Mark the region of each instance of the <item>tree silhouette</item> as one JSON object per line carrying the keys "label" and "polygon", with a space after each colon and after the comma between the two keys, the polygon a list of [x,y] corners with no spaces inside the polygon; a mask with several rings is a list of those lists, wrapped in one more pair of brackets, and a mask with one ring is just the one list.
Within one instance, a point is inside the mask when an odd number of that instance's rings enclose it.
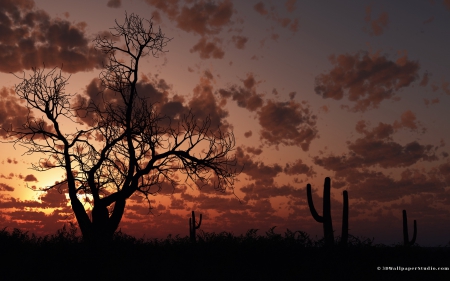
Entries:
{"label": "tree silhouette", "polygon": [[[46,73],[42,70],[34,68],[31,75],[19,77],[22,81],[16,88],[17,95],[26,101],[29,113],[26,123],[20,128],[11,128],[7,130],[12,143],[27,147],[27,154],[41,153],[47,156],[32,167],[39,172],[61,167],[67,175],[65,181],[47,188],[67,188],[72,208],[85,241],[109,241],[118,227],[123,215],[127,199],[135,193],[143,194],[150,205],[149,196],[160,192],[163,181],[176,185],[178,171],[185,175],[185,180],[211,182],[216,190],[224,191],[227,186],[233,188],[235,177],[240,173],[236,171],[236,158],[229,156],[235,144],[234,135],[211,127],[211,118],[200,120],[189,111],[179,117],[171,118],[161,115],[145,96],[137,91],[139,62],[144,57],[150,55],[157,57],[169,40],[159,31],[154,33],[152,22],[133,14],[125,16],[125,22],[112,28],[111,36],[97,37],[94,41],[96,48],[102,51],[108,59],[100,76],[103,98],[87,103],[73,103],[74,95],[64,92],[69,78],[64,77],[61,72],[54,69]],[[88,198],[92,207],[91,215],[86,211],[82,202],[82,198]],[[82,117],[90,119],[81,130],[79,121]],[[115,45],[121,37],[123,41],[122,48]],[[40,118],[35,117],[36,112],[44,116]]]}

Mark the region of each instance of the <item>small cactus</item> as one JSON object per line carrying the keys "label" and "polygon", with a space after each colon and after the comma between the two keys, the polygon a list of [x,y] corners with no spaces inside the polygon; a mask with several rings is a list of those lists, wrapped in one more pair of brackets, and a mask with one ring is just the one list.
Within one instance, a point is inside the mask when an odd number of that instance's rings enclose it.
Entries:
{"label": "small cactus", "polygon": [[[307,193],[308,205],[311,213],[314,219],[318,222],[323,224],[324,231],[325,247],[332,247],[334,244],[334,233],[332,225],[330,197],[331,181],[330,177],[326,177],[324,185],[323,202],[323,216],[318,215],[313,203],[312,196],[311,185],[307,183]],[[342,226],[341,245],[346,246],[348,238],[348,192],[344,190],[343,195],[343,217]]]}
{"label": "small cactus", "polygon": [[189,218],[190,239],[191,241],[192,242],[196,242],[196,229],[199,229],[201,225],[202,219],[202,214],[200,214],[200,217],[198,223],[196,223],[195,217],[195,213],[196,212],[192,211],[192,218]]}
{"label": "small cactus", "polygon": [[417,224],[415,219],[414,221],[414,228],[413,237],[411,241],[409,241],[408,229],[407,216],[406,210],[403,210],[403,234],[404,246],[410,246],[414,244],[416,240],[417,230]]}

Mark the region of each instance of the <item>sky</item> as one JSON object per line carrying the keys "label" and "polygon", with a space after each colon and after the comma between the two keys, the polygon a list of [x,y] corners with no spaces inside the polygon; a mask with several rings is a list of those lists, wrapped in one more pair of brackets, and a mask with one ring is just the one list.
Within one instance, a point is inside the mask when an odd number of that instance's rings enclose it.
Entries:
{"label": "sky", "polygon": [[[203,215],[201,229],[207,232],[233,232],[236,236],[254,228],[261,234],[276,225],[275,232],[283,234],[287,229],[305,231],[314,239],[323,236],[322,225],[312,218],[307,204],[306,185],[312,184],[314,205],[321,215],[324,178],[331,177],[331,208],[335,236],[341,235],[342,207],[342,192],[347,189],[349,197],[349,233],[357,237],[374,238],[374,243],[394,244],[402,242],[402,209],[407,211],[410,236],[416,219],[418,231],[416,242],[422,246],[444,245],[450,242],[450,168],[449,145],[450,63],[449,48],[450,1],[427,0],[419,1],[288,1],[120,0],[98,1],[0,0],[0,123],[3,128],[20,127],[28,114],[25,103],[16,96],[15,87],[33,67],[50,69],[62,66],[63,75],[71,77],[65,90],[79,97],[90,97],[95,93],[98,76],[102,69],[102,55],[95,50],[92,40],[125,20],[125,15],[134,13],[153,22],[170,41],[158,58],[147,56],[140,63],[140,81],[143,91],[151,89],[161,104],[176,101],[201,116],[210,115],[214,124],[234,133],[236,145],[233,151],[242,170],[234,187],[221,194],[208,185],[199,188],[195,183],[177,185],[173,190],[169,185],[151,199],[151,210],[143,198],[136,196],[130,198],[120,227],[123,232],[139,237],[164,238],[169,234],[189,235],[188,221],[191,210]],[[27,153],[23,147],[13,145],[3,129],[0,133],[0,227],[17,228],[41,235],[53,233],[69,221],[75,221],[65,189],[39,190],[65,178],[62,169],[38,172],[30,168],[47,156]]]}

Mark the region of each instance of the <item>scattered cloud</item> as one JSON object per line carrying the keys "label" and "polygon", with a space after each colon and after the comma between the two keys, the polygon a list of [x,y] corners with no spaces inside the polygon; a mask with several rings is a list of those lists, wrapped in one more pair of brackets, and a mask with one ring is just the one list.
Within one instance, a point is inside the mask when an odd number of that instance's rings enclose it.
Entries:
{"label": "scattered cloud", "polygon": [[334,55],[330,56],[330,60],[334,67],[329,73],[317,75],[315,83],[315,92],[325,98],[331,98],[337,100],[341,100],[345,95],[350,102],[356,104],[349,110],[365,112],[368,109],[377,108],[383,100],[393,98],[396,92],[403,88],[407,87],[419,78],[418,73],[419,68],[419,63],[408,59],[406,55],[399,58],[395,61],[389,60],[386,56],[382,56],[377,54],[371,55],[365,52],[359,52],[353,55],[345,54],[337,56]]}
{"label": "scattered cloud", "polygon": [[248,109],[250,111],[254,111],[262,107],[263,103],[262,95],[256,92],[256,86],[258,83],[255,79],[253,73],[247,73],[247,79],[242,80],[244,87],[234,85],[227,89],[220,89],[218,92],[222,98],[230,98],[234,101],[236,101],[238,106],[244,108]]}
{"label": "scattered cloud", "polygon": [[365,21],[370,25],[364,29],[372,36],[379,36],[383,34],[389,23],[389,16],[387,12],[382,12],[377,19],[372,19],[372,5],[371,7],[370,5],[366,7],[366,12]]}
{"label": "scattered cloud", "polygon": [[303,101],[299,103],[292,100],[288,102],[276,102],[269,99],[266,104],[258,111],[259,123],[262,128],[261,133],[261,139],[270,145],[274,145],[277,146],[281,144],[288,145],[288,146],[295,145],[301,147],[303,151],[307,151],[313,139],[318,138],[318,131],[316,125],[316,121],[317,117],[311,111],[307,102]]}
{"label": "scattered cloud", "polygon": [[82,22],[76,23],[72,23],[66,20],[58,18],[52,19],[45,11],[41,10],[35,9],[33,1],[29,0],[18,1],[8,0],[0,2],[0,17],[2,21],[0,36],[0,72],[14,72],[31,69],[33,67],[39,67],[44,63],[46,67],[59,67],[63,66],[63,70],[70,73],[82,71],[87,71],[97,68],[101,68],[104,59],[104,55],[93,47],[87,37],[85,29],[86,23]]}
{"label": "scattered cloud", "polygon": [[[292,19],[287,17],[282,17],[277,13],[275,5],[270,8],[270,11],[267,9],[262,1],[260,1],[253,6],[254,10],[262,16],[265,16],[267,19],[278,23],[281,27],[286,28],[293,32],[298,32],[299,20],[300,19],[296,18]],[[295,5],[294,7],[296,1],[288,0],[285,5],[289,13],[295,10]],[[280,35],[277,34],[272,34],[272,39],[276,41]]]}
{"label": "scattered cloud", "polygon": [[200,58],[205,59],[213,58],[218,59],[222,59],[225,53],[221,48],[219,45],[221,42],[220,40],[216,38],[216,40],[208,42],[206,37],[202,37],[198,42],[197,44],[192,47],[190,51],[191,53],[198,52],[200,56]]}
{"label": "scattered cloud", "polygon": [[232,39],[235,44],[236,48],[239,49],[244,49],[245,47],[246,42],[247,44],[248,39],[247,37],[241,36],[233,36]]}
{"label": "scattered cloud", "polygon": [[9,185],[4,183],[0,183],[0,191],[14,191],[14,188]]}
{"label": "scattered cloud", "polygon": [[121,0],[110,0],[107,2],[107,6],[111,8],[120,8],[121,6]]}

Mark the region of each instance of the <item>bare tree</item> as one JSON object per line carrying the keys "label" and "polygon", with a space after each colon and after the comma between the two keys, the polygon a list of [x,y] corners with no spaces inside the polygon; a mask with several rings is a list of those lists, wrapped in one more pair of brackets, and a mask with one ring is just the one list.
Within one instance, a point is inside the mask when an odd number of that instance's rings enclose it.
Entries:
{"label": "bare tree", "polygon": [[[229,155],[235,144],[234,135],[211,127],[211,119],[199,120],[190,112],[174,120],[159,114],[153,105],[137,89],[139,61],[147,55],[157,56],[169,40],[159,31],[154,33],[152,22],[132,14],[126,15],[124,24],[117,23],[109,37],[96,37],[95,44],[109,59],[99,77],[105,90],[114,93],[116,98],[74,106],[73,95],[64,92],[69,79],[55,69],[46,73],[42,70],[34,69],[32,75],[19,77],[22,81],[16,88],[17,95],[26,101],[30,114],[22,128],[9,128],[8,132],[12,143],[26,147],[28,154],[42,153],[46,156],[32,167],[38,171],[60,168],[64,169],[67,178],[63,183],[47,188],[67,188],[72,208],[85,240],[97,242],[111,239],[122,218],[127,199],[135,193],[140,193],[150,202],[148,196],[156,194],[164,181],[177,184],[175,173],[182,172],[187,180],[207,182],[213,178],[215,188],[223,192],[227,186],[233,188],[235,177],[240,173],[236,171],[236,158]],[[88,126],[77,129],[82,112],[92,118]],[[82,202],[83,197],[90,197],[92,209],[91,215],[86,211]],[[124,41],[121,48],[116,45],[118,37]],[[44,116],[38,118],[36,113]]]}

